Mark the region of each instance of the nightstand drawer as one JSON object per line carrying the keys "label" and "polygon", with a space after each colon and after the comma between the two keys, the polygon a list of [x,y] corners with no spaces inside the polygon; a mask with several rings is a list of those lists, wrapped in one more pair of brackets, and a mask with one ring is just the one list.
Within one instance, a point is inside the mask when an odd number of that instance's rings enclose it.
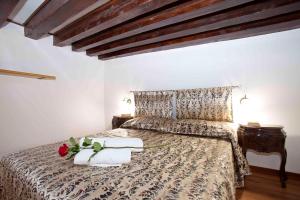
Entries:
{"label": "nightstand drawer", "polygon": [[262,129],[258,129],[254,131],[250,131],[245,134],[245,135],[247,146],[250,150],[251,149],[261,152],[267,152],[265,153],[277,151],[281,149],[282,148],[280,143],[277,141],[281,141],[283,139],[282,135],[276,134],[273,133]]}

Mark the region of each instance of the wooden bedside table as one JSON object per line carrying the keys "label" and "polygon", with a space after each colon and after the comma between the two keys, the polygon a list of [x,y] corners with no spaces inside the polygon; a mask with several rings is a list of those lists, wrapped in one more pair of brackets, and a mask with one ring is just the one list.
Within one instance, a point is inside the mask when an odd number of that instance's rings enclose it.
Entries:
{"label": "wooden bedside table", "polygon": [[269,125],[258,127],[253,127],[246,125],[240,125],[238,132],[238,137],[239,143],[242,148],[243,153],[246,157],[247,150],[250,149],[260,152],[267,153],[276,152],[280,153],[281,157],[280,174],[279,172],[281,184],[282,187],[286,187],[286,183],[287,177],[285,172],[285,168],[287,153],[285,148],[285,144],[286,134],[283,130],[283,126]]}
{"label": "wooden bedside table", "polygon": [[131,116],[113,116],[112,123],[112,129],[114,129],[119,128],[122,124],[131,119],[133,119],[133,117]]}

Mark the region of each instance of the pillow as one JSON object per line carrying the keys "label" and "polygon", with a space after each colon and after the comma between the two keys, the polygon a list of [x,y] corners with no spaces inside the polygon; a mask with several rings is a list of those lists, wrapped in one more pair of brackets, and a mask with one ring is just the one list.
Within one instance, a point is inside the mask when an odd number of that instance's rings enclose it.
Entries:
{"label": "pillow", "polygon": [[138,117],[146,116],[149,117],[170,118],[172,118],[172,111],[173,105],[172,100],[174,96],[174,92],[168,91],[143,91],[141,92],[134,92],[135,110],[135,116]]}
{"label": "pillow", "polygon": [[232,87],[217,87],[213,88],[190,89],[186,90],[176,90],[176,111],[178,119],[198,119],[214,121],[221,121],[232,122],[233,118],[232,113]]}
{"label": "pillow", "polygon": [[127,121],[121,125],[121,128],[139,129],[148,130],[152,130],[159,131],[163,133],[187,134],[190,135],[214,136],[220,136],[224,133],[228,132],[232,133],[232,137],[237,140],[237,133],[236,135],[237,129],[236,124],[228,122],[210,121],[195,119],[185,119],[179,120],[162,118],[152,117],[138,117]]}
{"label": "pillow", "polygon": [[173,119],[162,118],[152,117],[136,117],[132,119],[127,121],[120,126],[120,128],[125,128],[138,129],[151,130],[155,130],[160,131],[164,124],[169,121],[173,121]]}

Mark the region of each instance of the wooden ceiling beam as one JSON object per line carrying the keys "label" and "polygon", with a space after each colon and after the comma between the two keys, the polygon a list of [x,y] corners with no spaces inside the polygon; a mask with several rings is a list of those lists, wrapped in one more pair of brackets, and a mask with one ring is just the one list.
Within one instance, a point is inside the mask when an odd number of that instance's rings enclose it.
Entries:
{"label": "wooden ceiling beam", "polygon": [[25,2],[25,0],[0,0],[0,28],[6,25],[9,18],[10,17],[12,18],[21,8]]}
{"label": "wooden ceiling beam", "polygon": [[86,15],[80,19],[72,23],[54,34],[54,45],[59,46],[65,46],[96,33],[105,29],[109,28],[150,12],[175,2],[179,2],[180,0],[122,0],[112,0],[107,3],[91,12]]}
{"label": "wooden ceiling beam", "polygon": [[256,21],[239,25],[234,26],[201,33],[179,38],[151,44],[135,47],[114,52],[98,56],[99,59],[104,60],[139,54],[171,49],[196,45],[214,42],[236,39],[259,35],[288,30],[298,28],[300,28],[300,12],[299,11],[292,13],[278,16],[263,20]]}
{"label": "wooden ceiling beam", "polygon": [[71,48],[75,51],[81,51],[85,50],[117,40],[128,37],[165,26],[177,23],[194,18],[208,14],[216,12],[221,10],[230,8],[250,2],[254,0],[239,0],[235,1],[217,0],[191,0],[189,1],[181,1],[182,3],[165,10],[164,11],[151,14],[127,23],[122,24],[119,26],[108,29],[74,43]]}
{"label": "wooden ceiling beam", "polygon": [[85,11],[87,8],[90,12],[93,8],[94,9],[108,1],[109,0],[52,0],[50,1],[48,0],[35,12],[25,24],[25,36],[34,39],[39,39],[45,36],[50,32],[58,27],[67,21],[77,17],[81,15],[86,14]]}
{"label": "wooden ceiling beam", "polygon": [[140,34],[127,38],[109,43],[87,50],[87,55],[92,56],[101,55],[125,49],[148,44],[159,42],[166,40],[177,38],[208,31],[222,28],[235,25],[249,22],[268,18],[300,10],[300,0],[275,0],[273,1],[268,1],[254,2],[246,6],[231,9],[227,11],[205,16],[191,20],[187,22],[183,22],[175,25],[147,32]]}

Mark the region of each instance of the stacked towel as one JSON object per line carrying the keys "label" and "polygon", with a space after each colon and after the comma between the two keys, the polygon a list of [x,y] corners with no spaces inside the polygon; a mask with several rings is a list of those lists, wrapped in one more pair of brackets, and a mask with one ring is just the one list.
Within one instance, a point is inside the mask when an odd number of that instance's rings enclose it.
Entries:
{"label": "stacked towel", "polygon": [[[143,150],[143,143],[142,139],[138,138],[133,138],[115,137],[103,137],[99,138],[89,138],[92,139],[92,143],[97,142],[99,142],[103,147],[103,145],[106,147],[121,147],[125,148],[128,147],[133,152],[142,152]],[[85,138],[81,138],[80,141],[80,146],[82,146],[84,139]]]}
{"label": "stacked towel", "polygon": [[[89,160],[89,159],[94,153],[93,149],[84,149],[77,153],[74,159],[74,164],[83,165],[87,165],[104,167],[113,166],[120,166],[125,163],[129,163],[131,160],[131,152],[139,152],[143,151],[143,141],[139,138],[133,138],[111,137],[104,137],[100,138],[88,138],[92,140],[92,144],[95,142],[99,142],[105,148],[99,152]],[[81,147],[85,138],[81,138],[79,143]]]}
{"label": "stacked towel", "polygon": [[82,165],[101,166],[120,166],[121,164],[128,163],[131,161],[131,150],[129,149],[112,149],[106,148],[108,149],[104,149],[91,158],[90,162],[89,159],[94,153],[95,152],[91,149],[85,149],[81,150],[78,154],[77,153],[74,159],[74,164]]}

